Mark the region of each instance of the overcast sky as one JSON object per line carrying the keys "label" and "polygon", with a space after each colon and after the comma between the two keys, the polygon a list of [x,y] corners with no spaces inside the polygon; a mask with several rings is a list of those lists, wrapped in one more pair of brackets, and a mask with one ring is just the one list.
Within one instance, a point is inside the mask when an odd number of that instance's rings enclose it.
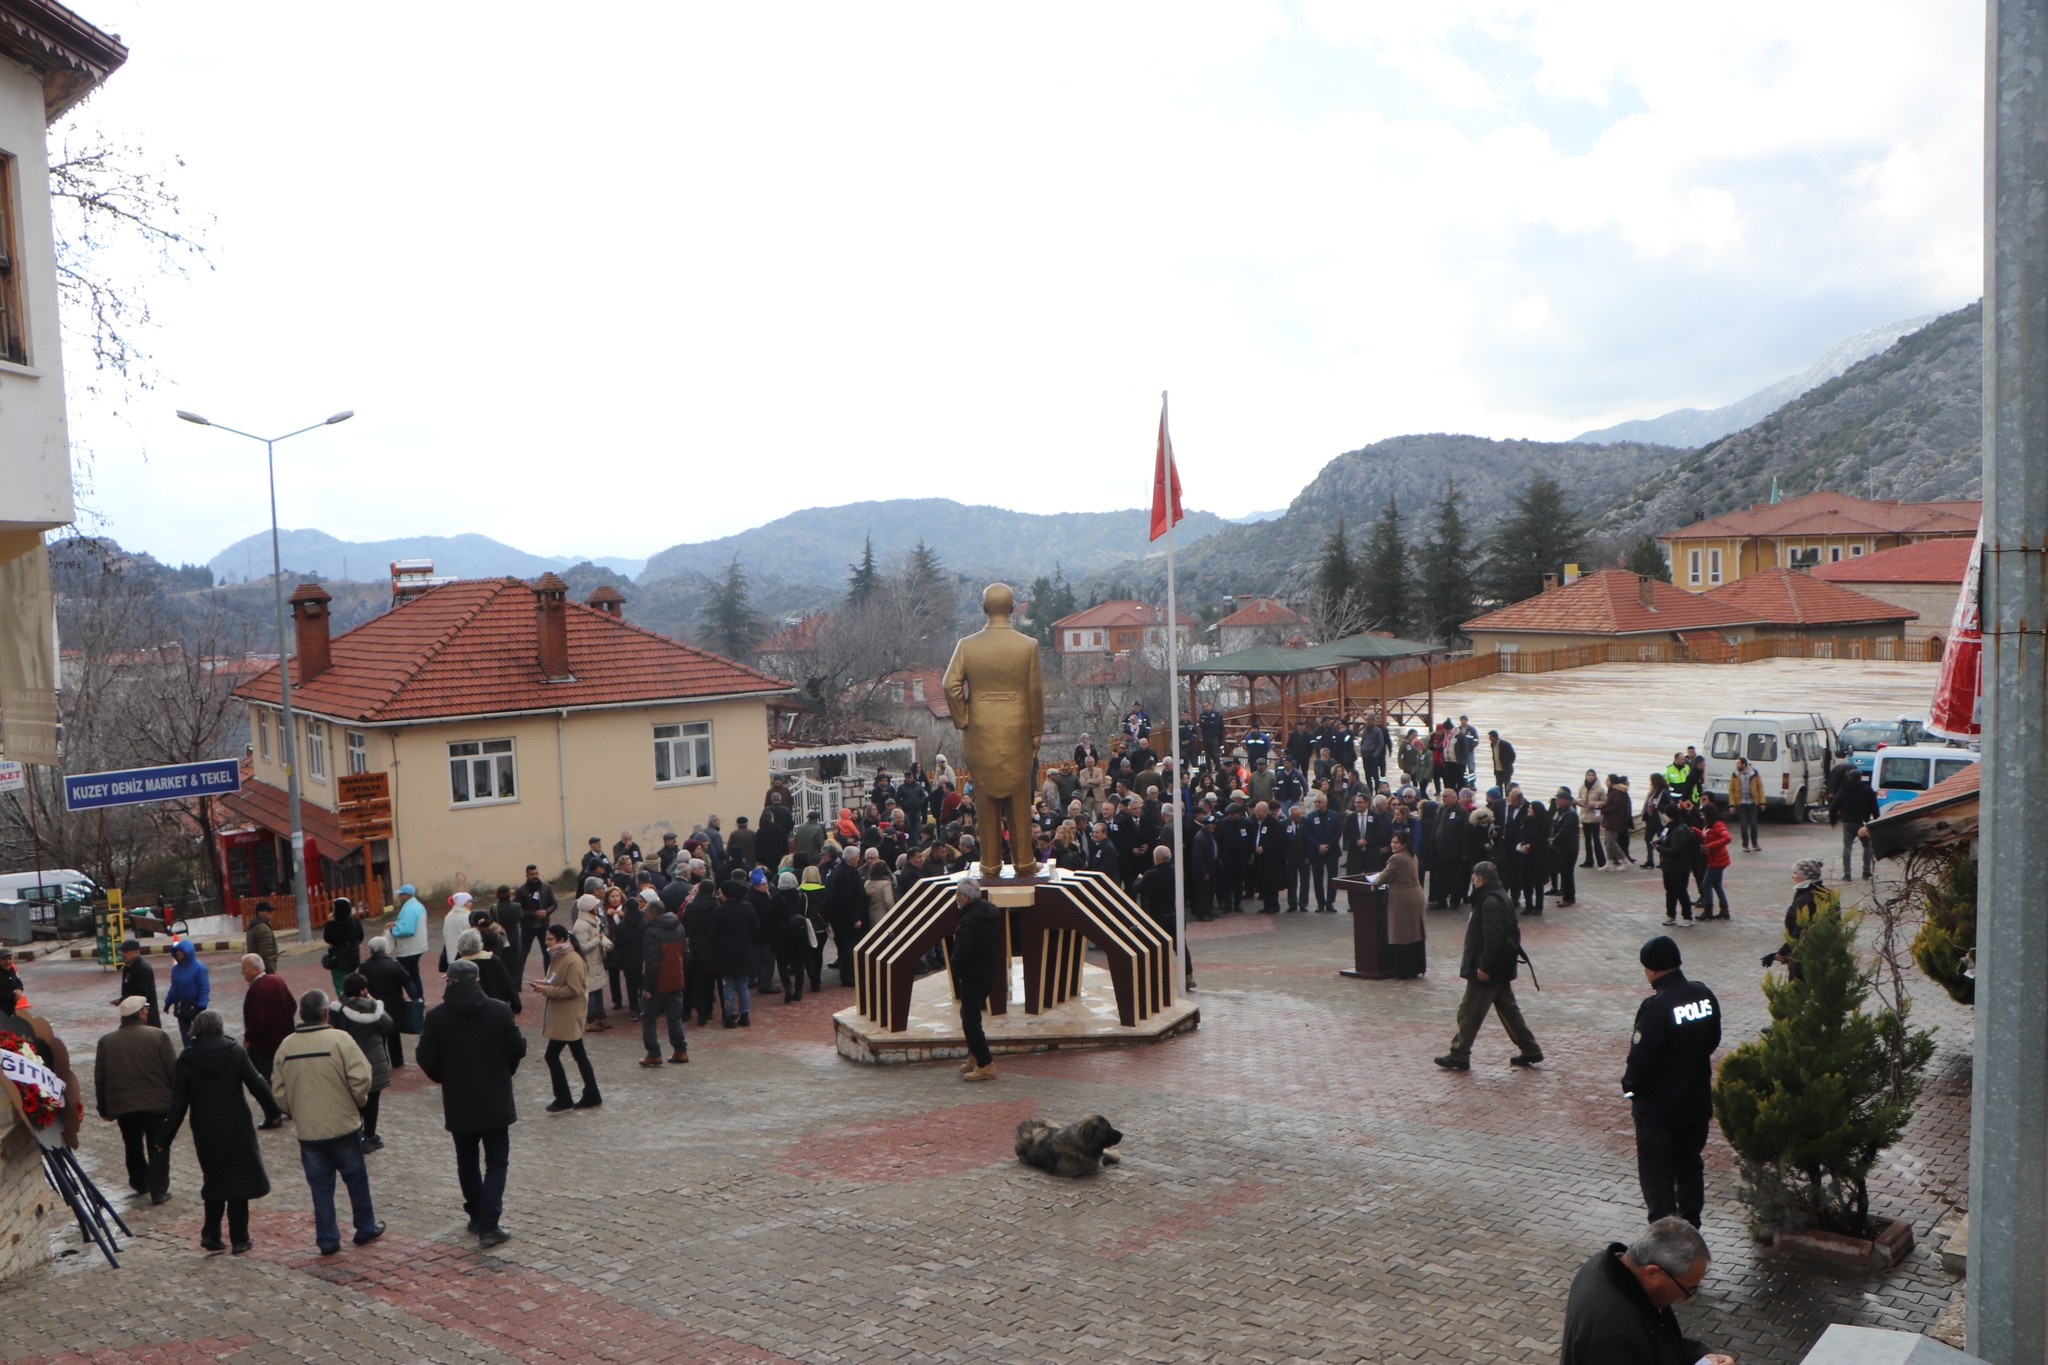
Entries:
{"label": "overcast sky", "polygon": [[1705,7],[1537,0],[1171,4],[301,4],[75,0],[133,51],[86,116],[168,164],[189,212],[209,215],[210,271],[146,282],[160,384],[114,413],[74,395],[73,439],[91,452],[86,527],[171,560],[200,560],[266,525],[260,447],[174,420],[176,407],[274,434],[353,407],[355,420],[278,446],[282,523],[358,538],[479,531],[541,553],[645,555],[675,542],[720,537],[801,507],[931,494],[1038,510],[1132,507],[1147,499],[1159,390],[1169,389],[1187,503],[1231,515],[1285,505],[1333,455],[1394,434],[1436,430],[1551,439],[1682,405],[1717,406],[1802,368],[1850,331],[1964,304],[1981,292],[1982,0],[1776,0]]}

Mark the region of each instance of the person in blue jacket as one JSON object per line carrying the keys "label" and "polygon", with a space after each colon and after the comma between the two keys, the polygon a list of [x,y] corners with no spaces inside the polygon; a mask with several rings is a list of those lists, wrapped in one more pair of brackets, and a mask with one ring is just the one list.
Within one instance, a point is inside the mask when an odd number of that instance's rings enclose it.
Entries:
{"label": "person in blue jacket", "polygon": [[173,964],[170,979],[170,986],[164,1004],[177,1023],[182,1047],[190,1044],[192,1021],[210,1005],[210,974],[189,941],[180,939],[172,944]]}

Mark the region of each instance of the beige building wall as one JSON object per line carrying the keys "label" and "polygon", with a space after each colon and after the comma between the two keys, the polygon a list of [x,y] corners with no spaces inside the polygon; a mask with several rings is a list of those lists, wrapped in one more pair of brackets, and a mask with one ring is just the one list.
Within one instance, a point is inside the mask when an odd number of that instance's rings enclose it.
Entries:
{"label": "beige building wall", "polygon": [[1927,584],[1911,584],[1892,582],[1863,582],[1836,580],[1838,585],[1919,614],[1917,619],[1905,623],[1905,638],[1919,640],[1936,636],[1947,637],[1961,585]]}
{"label": "beige building wall", "polygon": [[59,336],[58,301],[45,137],[45,101],[41,78],[12,62],[0,58],[0,155],[11,161],[16,253],[19,257],[28,361],[24,366],[0,359],[0,530],[48,530],[72,522],[74,514]]}
{"label": "beige building wall", "polygon": [[[600,836],[607,850],[625,829],[651,854],[669,829],[684,835],[715,812],[730,832],[736,815],[757,819],[769,785],[767,705],[758,699],[423,724],[369,730],[369,769],[390,772],[396,833],[390,848],[394,877],[423,887],[466,876],[473,887],[517,881],[526,863],[535,862],[549,876],[579,863],[588,836]],[[451,792],[449,743],[512,739],[516,764],[516,797],[509,801],[457,804]],[[656,785],[653,726],[701,721],[711,723],[714,779]]]}

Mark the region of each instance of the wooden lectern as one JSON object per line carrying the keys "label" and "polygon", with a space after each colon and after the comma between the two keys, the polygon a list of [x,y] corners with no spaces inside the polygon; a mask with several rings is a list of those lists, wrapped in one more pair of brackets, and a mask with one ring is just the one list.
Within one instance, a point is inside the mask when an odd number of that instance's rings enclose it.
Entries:
{"label": "wooden lectern", "polygon": [[1340,972],[1343,976],[1358,979],[1389,979],[1395,975],[1390,966],[1387,924],[1389,894],[1385,886],[1376,886],[1365,878],[1345,876],[1335,879],[1334,886],[1346,893],[1352,918],[1354,937],[1354,967]]}

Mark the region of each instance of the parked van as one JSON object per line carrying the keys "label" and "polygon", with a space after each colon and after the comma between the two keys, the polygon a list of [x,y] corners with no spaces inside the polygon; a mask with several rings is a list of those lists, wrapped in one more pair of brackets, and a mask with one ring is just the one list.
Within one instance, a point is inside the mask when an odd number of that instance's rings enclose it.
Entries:
{"label": "parked van", "polygon": [[1874,754],[1875,770],[1873,785],[1881,813],[1895,805],[1913,798],[1980,761],[1980,753],[1944,744],[1885,747]]}
{"label": "parked van", "polygon": [[1924,718],[1901,717],[1894,721],[1866,721],[1859,717],[1841,727],[1840,738],[1849,748],[1852,761],[1868,780],[1874,776],[1876,754],[1880,749],[1940,742],[1927,730]]}
{"label": "parked van", "polygon": [[1792,819],[1804,822],[1810,804],[1824,800],[1827,770],[1841,748],[1840,739],[1824,714],[1809,712],[1750,711],[1739,715],[1718,717],[1709,723],[1701,748],[1706,757],[1705,778],[1707,790],[1725,800],[1737,758],[1745,758],[1763,782],[1766,807],[1786,812]]}
{"label": "parked van", "polygon": [[8,873],[0,873],[0,899],[21,900],[41,905],[67,899],[90,901],[101,899],[104,894],[85,873],[72,869],[44,869],[40,873],[35,871]]}

